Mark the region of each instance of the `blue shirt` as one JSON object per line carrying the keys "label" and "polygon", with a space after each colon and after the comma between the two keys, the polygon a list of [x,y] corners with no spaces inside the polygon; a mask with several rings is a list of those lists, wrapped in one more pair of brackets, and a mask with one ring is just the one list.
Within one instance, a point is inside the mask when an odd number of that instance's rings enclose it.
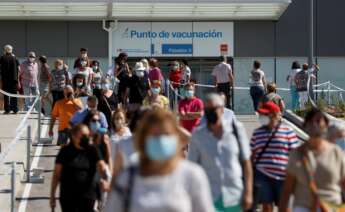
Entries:
{"label": "blue shirt", "polygon": [[[70,120],[71,125],[73,126],[83,122],[89,111],[89,109],[87,108],[85,109],[83,109],[76,112]],[[99,112],[100,114],[100,123],[102,128],[108,128],[108,124],[105,116],[103,112]]]}
{"label": "blue shirt", "polygon": [[244,189],[243,180],[242,161],[250,160],[250,146],[245,129],[241,123],[235,120],[239,140],[236,142],[236,137],[233,132],[232,122],[222,121],[223,129],[223,133],[222,138],[216,138],[206,125],[201,126],[193,132],[189,147],[188,158],[190,160],[197,163],[204,168],[209,180],[214,202],[221,198],[225,207],[233,206],[239,204],[242,198]]}

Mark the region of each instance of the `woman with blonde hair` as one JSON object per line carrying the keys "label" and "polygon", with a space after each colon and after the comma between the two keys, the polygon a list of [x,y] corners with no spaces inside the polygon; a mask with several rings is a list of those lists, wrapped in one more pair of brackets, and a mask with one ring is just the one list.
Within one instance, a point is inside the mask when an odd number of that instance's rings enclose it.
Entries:
{"label": "woman with blonde hair", "polygon": [[188,161],[183,160],[181,155],[182,147],[177,121],[172,113],[164,110],[154,110],[147,113],[139,124],[134,137],[135,141],[135,145],[139,155],[139,164],[132,166],[124,171],[118,176],[116,181],[113,186],[113,190],[107,202],[105,212],[116,211],[138,211],[142,212],[161,211],[204,212],[213,211],[210,189],[205,173],[199,166]]}

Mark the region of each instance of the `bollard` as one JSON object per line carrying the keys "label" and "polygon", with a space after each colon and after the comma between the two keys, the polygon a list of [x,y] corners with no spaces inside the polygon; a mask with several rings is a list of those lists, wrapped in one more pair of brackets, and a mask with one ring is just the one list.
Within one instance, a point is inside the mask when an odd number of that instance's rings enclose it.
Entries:
{"label": "bollard", "polygon": [[32,140],[31,135],[31,125],[28,125],[27,128],[27,156],[26,160],[27,158],[26,165],[26,180],[28,184],[30,181],[31,161],[30,163],[31,156],[30,158],[31,152],[31,144]]}
{"label": "bollard", "polygon": [[16,187],[15,189],[16,180],[15,163],[16,162],[12,162],[11,179],[11,212],[15,212],[15,201]]}
{"label": "bollard", "polygon": [[41,143],[40,142],[41,132],[41,109],[42,111],[41,99],[42,98],[38,97],[39,98],[37,103],[38,105],[38,121],[37,125],[38,123],[37,130],[37,144]]}

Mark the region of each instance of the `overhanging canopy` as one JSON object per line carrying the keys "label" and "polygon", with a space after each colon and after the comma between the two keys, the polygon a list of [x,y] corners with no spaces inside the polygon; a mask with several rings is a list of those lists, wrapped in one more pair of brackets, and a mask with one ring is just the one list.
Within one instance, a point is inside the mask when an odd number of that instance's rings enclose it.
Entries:
{"label": "overhanging canopy", "polygon": [[32,0],[22,0],[20,1],[0,0],[0,19],[4,19],[11,20],[15,19],[64,20],[98,20],[107,19],[128,20],[223,20],[277,20],[286,9],[292,0],[197,0],[75,0],[71,1],[65,0],[46,0],[42,1]]}

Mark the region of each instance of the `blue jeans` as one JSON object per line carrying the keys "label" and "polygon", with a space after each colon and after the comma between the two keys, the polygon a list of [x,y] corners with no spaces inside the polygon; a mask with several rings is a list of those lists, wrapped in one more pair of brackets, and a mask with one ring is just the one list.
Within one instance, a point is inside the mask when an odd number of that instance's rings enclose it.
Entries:
{"label": "blue jeans", "polygon": [[292,85],[291,87],[290,85],[290,93],[292,101],[292,110],[294,110],[294,111],[298,109],[299,107],[299,95],[297,91],[296,86]]}
{"label": "blue jeans", "polygon": [[265,94],[264,88],[261,86],[253,86],[251,87],[250,88],[250,94],[252,98],[253,102],[254,110],[256,111],[258,110],[259,102],[261,101]]}
{"label": "blue jeans", "polygon": [[282,180],[276,180],[267,176],[259,171],[257,170],[255,171],[254,182],[255,185],[258,189],[256,195],[258,202],[258,203],[265,204],[270,204],[274,203],[278,205],[280,198],[281,193],[283,186],[284,181]]}
{"label": "blue jeans", "polygon": [[[37,88],[35,87],[28,87],[24,86],[23,89],[24,95],[30,95],[34,96],[37,95]],[[25,102],[24,111],[28,111],[34,102],[35,100],[35,98],[25,98]],[[36,109],[37,111],[37,106]]]}

